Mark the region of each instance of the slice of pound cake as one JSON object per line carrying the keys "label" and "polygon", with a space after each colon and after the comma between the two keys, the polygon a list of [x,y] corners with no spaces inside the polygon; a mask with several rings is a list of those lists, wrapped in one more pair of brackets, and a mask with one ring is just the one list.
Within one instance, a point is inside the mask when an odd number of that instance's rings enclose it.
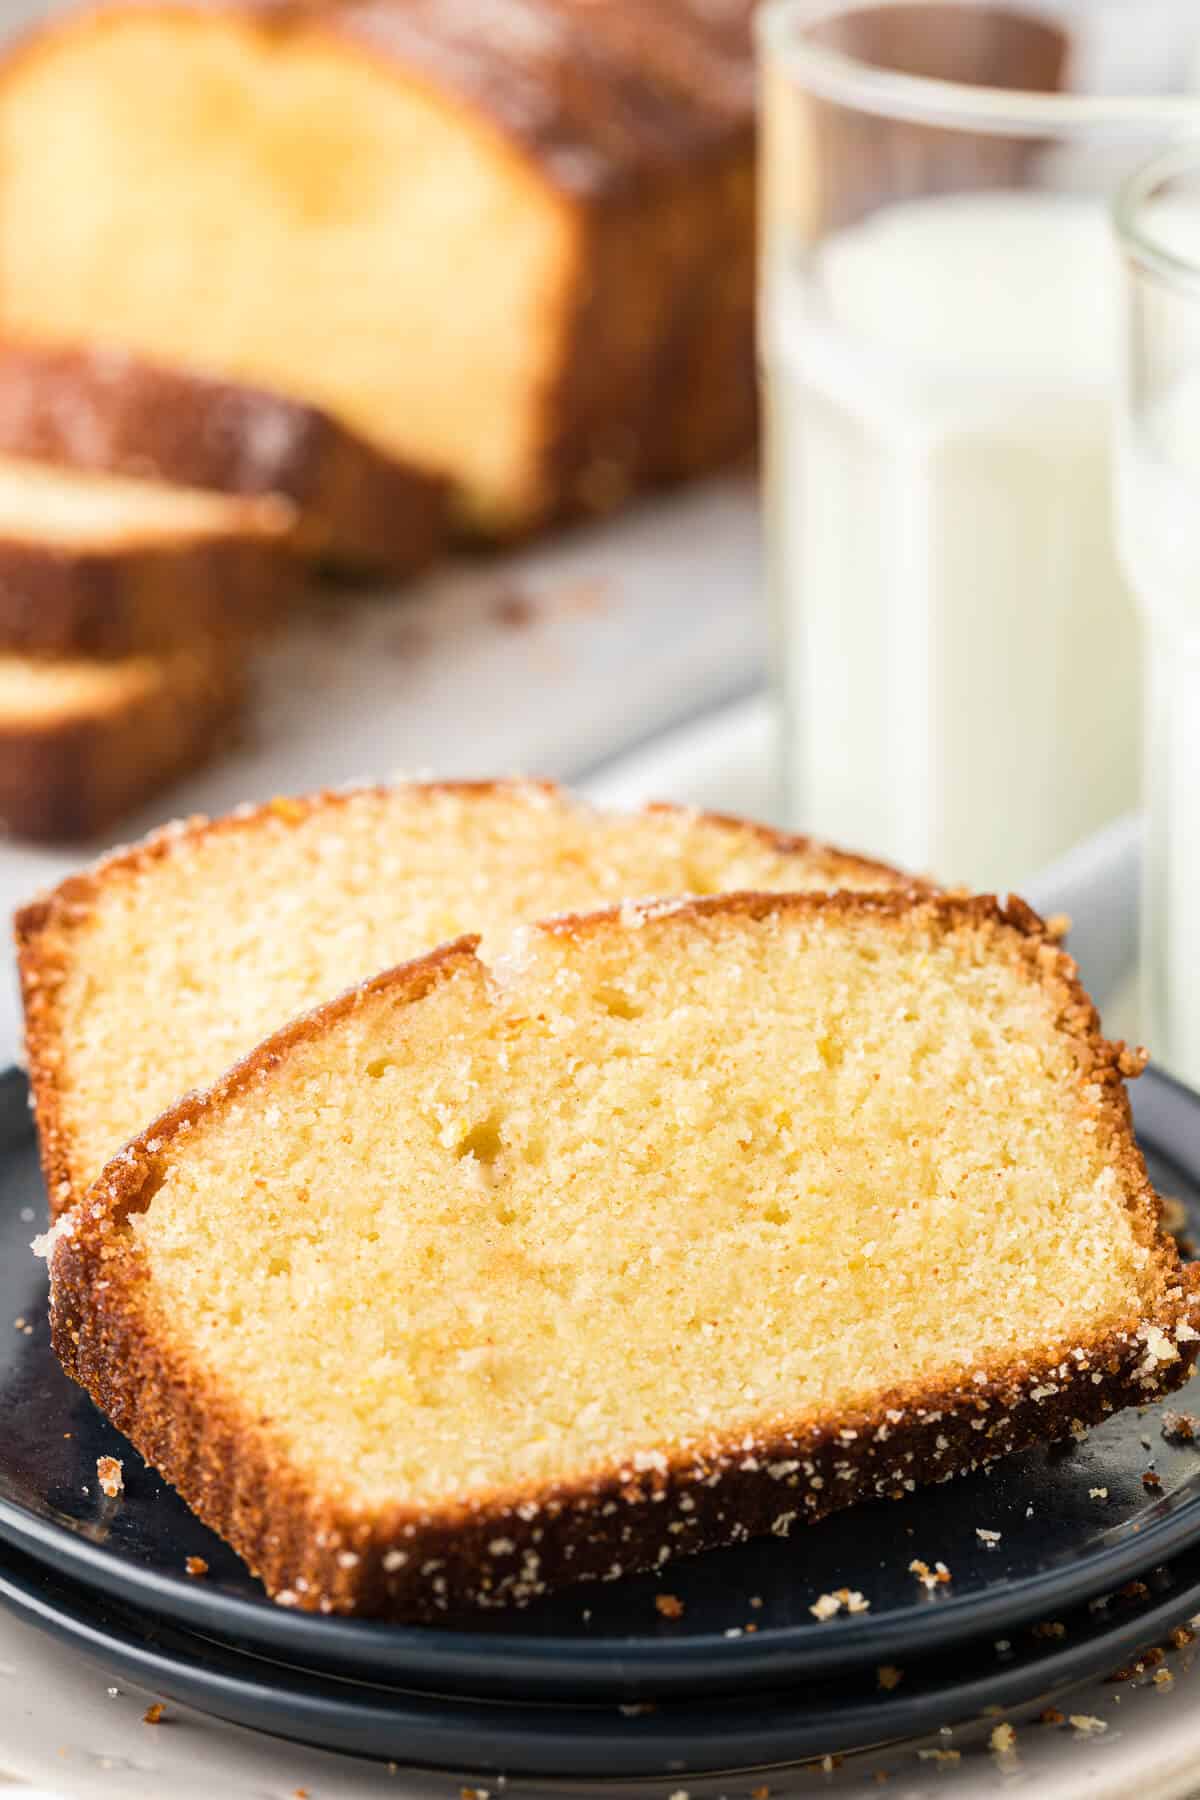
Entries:
{"label": "slice of pound cake", "polygon": [[293,547],[310,556],[349,568],[379,569],[395,577],[429,563],[443,544],[448,526],[447,485],[431,473],[386,457],[327,413],[263,388],[207,378],[199,373],[82,342],[63,348],[0,342],[0,451],[15,458],[34,459],[72,470],[123,476],[245,500],[271,497],[294,508]]}
{"label": "slice of pound cake", "polygon": [[674,1556],[792,1527],[860,1498],[891,1495],[1083,1426],[1180,1383],[1197,1351],[1200,1293],[1160,1226],[1121,1081],[1141,1060],[1104,1039],[1069,959],[1021,903],[842,894],[731,897],[624,908],[531,929],[513,956],[486,967],[469,938],[373,980],[278,1033],[205,1095],[188,1097],[127,1148],[50,1238],[54,1342],[68,1370],[286,1605],[410,1617],[526,1599],[555,1584],[658,1567]]}
{"label": "slice of pound cake", "polygon": [[168,784],[202,766],[236,738],[248,683],[236,657],[210,647],[159,657],[145,656],[112,661],[60,660],[0,654],[0,830],[39,842],[66,843],[96,838]]}
{"label": "slice of pound cake", "polygon": [[273,498],[230,497],[146,480],[92,473],[0,454],[0,652],[83,659],[161,656],[221,641],[236,643],[280,623],[299,593],[292,507]]}
{"label": "slice of pound cake", "polygon": [[54,1211],[78,1197],[122,1143],[194,1085],[208,1085],[285,1021],[351,985],[467,932],[481,932],[494,952],[518,923],[636,896],[729,891],[893,886],[904,880],[893,869],[746,823],[662,807],[631,815],[599,814],[546,785],[514,783],[398,786],[283,800],[215,822],[197,819],[112,858],[24,910],[17,921],[29,1064],[48,1186]]}

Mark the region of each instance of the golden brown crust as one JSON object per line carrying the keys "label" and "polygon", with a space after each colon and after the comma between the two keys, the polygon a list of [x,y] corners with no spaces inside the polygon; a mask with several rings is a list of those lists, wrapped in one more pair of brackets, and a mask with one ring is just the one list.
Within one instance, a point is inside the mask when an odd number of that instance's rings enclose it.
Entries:
{"label": "golden brown crust", "polygon": [[162,655],[223,640],[232,644],[264,633],[282,621],[299,592],[298,566],[285,531],[273,539],[260,532],[240,534],[232,526],[228,536],[79,550],[0,537],[0,651],[8,654],[108,659]]}
{"label": "golden brown crust", "polygon": [[639,446],[640,469],[624,466],[619,443],[616,457],[581,471],[583,504],[594,489],[598,505],[636,481],[674,480],[711,469],[751,446],[757,427],[757,390],[753,351],[755,291],[755,69],[749,30],[716,36],[704,8],[689,0],[670,0],[651,9],[634,0],[549,0],[556,10],[570,15],[624,67],[640,71],[702,121],[683,193],[671,200],[666,235],[659,244],[678,258],[674,295],[648,370],[637,377],[642,409],[625,422]]}
{"label": "golden brown crust", "polygon": [[756,420],[753,362],[754,121],[749,44],[738,58],[729,46],[720,80],[713,47],[695,27],[689,8],[672,4],[649,18],[643,7],[575,0],[502,0],[481,37],[475,16],[451,0],[352,0],[336,14],[337,32],[422,73],[483,113],[572,200],[582,237],[578,293],[558,378],[545,398],[540,498],[516,528],[525,530],[557,515],[606,513],[639,487],[713,467],[752,443]]}
{"label": "golden brown crust", "polygon": [[114,349],[0,345],[0,452],[244,497],[281,496],[298,509],[297,543],[305,552],[325,560],[404,575],[428,564],[443,546],[448,532],[448,486],[441,478],[397,461],[346,429],[324,411],[272,392],[167,366]]}
{"label": "golden brown crust", "polygon": [[47,843],[81,842],[96,837],[173,780],[202,765],[227,742],[239,720],[246,682],[237,661],[222,653],[198,650],[163,660],[161,678],[117,708],[35,722],[0,721],[0,827],[16,836]]}
{"label": "golden brown crust", "polygon": [[[148,865],[184,851],[213,833],[252,833],[264,823],[297,824],[319,809],[337,810],[363,791],[387,793],[386,787],[322,791],[299,797],[282,797],[214,819],[200,815],[168,825],[139,844],[119,850],[18,910],[13,920],[25,1020],[25,1043],[43,1170],[54,1217],[81,1197],[62,1114],[59,1085],[62,1051],[62,1028],[57,1006],[57,990],[64,959],[64,940],[86,924],[91,907],[108,883],[134,876]],[[827,855],[832,879],[842,870],[848,878],[889,876],[902,886],[930,892],[930,885],[881,863],[729,815],[701,813],[696,816],[734,831],[751,831],[776,853],[806,857]],[[435,781],[412,785],[417,792],[498,793],[535,790],[552,797],[564,794],[554,782]],[[653,803],[645,811],[668,814],[687,810],[664,803]]]}
{"label": "golden brown crust", "polygon": [[[277,1033],[204,1096],[189,1096],[116,1157],[82,1206],[59,1226],[51,1253],[53,1338],[65,1367],[209,1524],[231,1542],[280,1603],[311,1609],[416,1618],[528,1599],[554,1585],[660,1567],[673,1556],[790,1528],[860,1499],[903,1494],[919,1479],[944,1478],[1033,1443],[1078,1432],[1120,1406],[1152,1400],[1186,1380],[1200,1343],[1200,1284],[1158,1228],[1158,1205],[1133,1136],[1121,1074],[1124,1047],[1106,1042],[1071,961],[1024,904],[896,894],[727,896],[635,908],[637,920],[814,914],[916,920],[933,931],[989,933],[991,950],[1023,962],[1058,1004],[1058,1023],[1080,1046],[1080,1095],[1116,1171],[1135,1230],[1151,1251],[1143,1309],[1094,1341],[1044,1345],[1028,1361],[996,1364],[932,1391],[898,1389],[836,1416],[771,1422],[680,1451],[655,1451],[554,1484],[499,1490],[423,1511],[401,1506],[372,1515],[331,1499],[299,1475],[265,1424],[244,1416],[236,1396],[209,1380],[157,1331],[144,1295],[145,1273],[123,1221],[151,1202],[174,1143],[209,1112],[263,1082],[293,1046],[318,1036],[371,996],[387,990],[403,1005],[478,964],[470,938],[377,978]],[[542,929],[578,936],[633,923],[628,907],[556,922]]]}
{"label": "golden brown crust", "polygon": [[557,192],[576,223],[577,257],[565,320],[557,369],[542,398],[536,468],[526,500],[513,517],[466,521],[492,535],[520,535],[557,517],[608,512],[641,486],[703,472],[750,448],[757,427],[753,355],[754,191],[753,57],[745,26],[716,31],[693,0],[646,7],[637,0],[491,0],[486,31],[463,0],[341,0],[335,8],[298,0],[97,0],[27,36],[7,60],[10,71],[66,31],[103,27],[104,20],[151,10],[161,16],[233,16],[285,40],[289,33],[323,34],[335,49],[389,64],[446,95],[486,124]]}

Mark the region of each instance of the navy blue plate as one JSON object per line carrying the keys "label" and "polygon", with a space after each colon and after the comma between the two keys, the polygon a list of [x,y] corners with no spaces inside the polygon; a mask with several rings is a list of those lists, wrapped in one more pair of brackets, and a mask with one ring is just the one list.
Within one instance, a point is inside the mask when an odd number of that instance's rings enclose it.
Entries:
{"label": "navy blue plate", "polygon": [[[46,1212],[22,1078],[15,1070],[0,1080],[0,1538],[103,1594],[133,1601],[167,1621],[307,1668],[369,1675],[433,1693],[590,1702],[749,1692],[938,1653],[950,1645],[992,1639],[1109,1590],[1200,1540],[1200,1449],[1163,1442],[1158,1407],[1115,1417],[1078,1445],[1045,1448],[1006,1460],[989,1472],[842,1513],[784,1540],[772,1538],[674,1564],[661,1582],[651,1576],[559,1593],[528,1608],[434,1629],[325,1618],[275,1608],[233,1553],[202,1526],[62,1373],[49,1347],[44,1270],[27,1249]],[[1200,1219],[1200,1099],[1152,1072],[1135,1085],[1140,1130],[1161,1189],[1186,1199]],[[872,1603],[869,1613],[818,1624],[808,1610],[819,1593],[843,1586],[860,1589]],[[96,1458],[108,1453],[125,1459],[126,1492],[107,1503],[97,1487]],[[930,1595],[907,1571],[913,1557],[946,1562],[954,1583]],[[664,1586],[685,1603],[682,1619],[661,1619],[653,1602]],[[183,1564],[192,1555],[209,1563],[207,1578],[190,1581]],[[1173,1404],[1200,1411],[1200,1378]],[[1141,1477],[1153,1459],[1162,1487],[1148,1493]],[[986,1548],[976,1528],[1002,1532],[996,1548]]]}
{"label": "navy blue plate", "polygon": [[978,1718],[986,1709],[1049,1700],[1082,1679],[1109,1670],[1200,1608],[1200,1548],[1184,1553],[1173,1565],[1154,1570],[1136,1597],[1112,1596],[1104,1606],[1063,1613],[1061,1638],[1021,1631],[1009,1642],[906,1666],[898,1686],[884,1691],[872,1670],[792,1689],[646,1708],[445,1698],[283,1665],[215,1642],[70,1581],[14,1550],[0,1548],[0,1599],[40,1628],[93,1658],[111,1675],[237,1724],[327,1749],[472,1778],[537,1776],[588,1782],[592,1793],[610,1795],[617,1781],[634,1777],[744,1773],[908,1737]]}

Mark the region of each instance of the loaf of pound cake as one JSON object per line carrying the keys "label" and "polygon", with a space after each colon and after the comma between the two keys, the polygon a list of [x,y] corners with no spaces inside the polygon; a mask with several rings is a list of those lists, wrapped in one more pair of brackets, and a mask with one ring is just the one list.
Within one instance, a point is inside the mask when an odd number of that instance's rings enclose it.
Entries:
{"label": "loaf of pound cake", "polygon": [[0,453],[100,473],[119,474],[184,488],[208,490],[244,499],[274,496],[295,508],[293,540],[296,549],[323,562],[402,576],[429,563],[446,542],[449,489],[441,478],[398,461],[369,445],[326,413],[279,394],[156,363],[121,351],[81,346],[63,349],[11,343],[0,345]]}
{"label": "loaf of pound cake", "polygon": [[230,742],[241,720],[246,683],[240,657],[219,648],[180,650],[168,656],[102,661],[32,658],[0,654],[0,831],[44,843],[78,842],[97,837],[168,784],[201,766]]}
{"label": "loaf of pound cake", "polygon": [[0,333],[71,348],[95,340],[319,405],[388,454],[450,475],[462,524],[490,534],[521,531],[557,514],[608,509],[640,485],[709,468],[753,442],[754,134],[749,5],[670,0],[491,0],[485,12],[456,0],[104,0],[67,11],[13,46],[0,72]]}
{"label": "loaf of pound cake", "polygon": [[287,1607],[416,1619],[528,1599],[560,1584],[660,1568],[676,1556],[794,1528],[858,1499],[898,1495],[1041,1440],[1077,1434],[1115,1408],[1151,1401],[1186,1378],[1200,1342],[1200,1290],[1167,1236],[1133,1135],[1123,1080],[1142,1059],[1105,1040],[1070,960],[1023,905],[895,894],[733,896],[625,907],[531,929],[510,956],[486,965],[469,938],[372,980],[279,1032],[213,1087],[178,1103],[120,1154],[49,1240],[53,1341],[68,1371]]}
{"label": "loaf of pound cake", "polygon": [[385,968],[473,930],[499,951],[515,927],[549,913],[593,907],[625,896],[715,892],[732,889],[885,888],[906,882],[897,871],[802,838],[789,837],[740,821],[660,806],[631,814],[596,812],[549,785],[529,783],[405,785],[283,799],[215,821],[197,818],[108,859],[24,909],[16,919],[29,1066],[48,1190],[56,1212],[79,1197],[119,1146],[191,1087],[207,1085],[285,1021]]}
{"label": "loaf of pound cake", "polygon": [[291,505],[272,497],[235,498],[153,481],[92,473],[0,454],[0,655],[29,653],[74,659],[158,656],[211,643],[239,644],[279,623],[299,593],[299,568],[293,546],[295,515]]}

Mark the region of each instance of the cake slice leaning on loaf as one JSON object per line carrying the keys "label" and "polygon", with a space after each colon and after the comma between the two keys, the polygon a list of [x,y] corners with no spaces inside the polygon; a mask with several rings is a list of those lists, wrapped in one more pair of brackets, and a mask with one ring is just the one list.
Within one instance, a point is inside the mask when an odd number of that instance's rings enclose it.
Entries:
{"label": "cake slice leaning on loaf", "polygon": [[21,911],[16,923],[26,1020],[26,1044],[46,1181],[54,1212],[75,1201],[124,1142],[190,1088],[211,1083],[285,1021],[368,977],[470,931],[484,933],[491,955],[522,922],[638,896],[717,892],[732,889],[890,888],[907,882],[896,869],[737,820],[661,806],[630,814],[596,812],[546,784],[518,783],[407,784],[281,800],[216,821],[193,819],[101,863]]}
{"label": "cake slice leaning on loaf", "polygon": [[468,939],[371,981],[277,1034],[209,1092],[183,1101],[124,1151],[50,1237],[53,1341],[68,1371],[286,1605],[412,1618],[528,1598],[553,1585],[659,1566],[673,1556],[814,1520],[835,1507],[953,1473],[1155,1397],[1182,1380],[1196,1352],[1200,1294],[1160,1225],[1120,1078],[1141,1062],[1104,1038],[1070,961],[1021,903],[844,894],[734,897],[621,909],[532,929],[515,957],[487,968]]}

